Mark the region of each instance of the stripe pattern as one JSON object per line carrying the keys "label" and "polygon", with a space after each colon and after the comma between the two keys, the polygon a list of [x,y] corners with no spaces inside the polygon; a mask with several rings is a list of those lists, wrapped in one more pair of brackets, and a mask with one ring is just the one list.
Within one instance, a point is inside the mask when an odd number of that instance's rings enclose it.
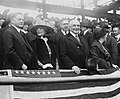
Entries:
{"label": "stripe pattern", "polygon": [[[48,83],[36,84],[24,84],[14,85],[14,98],[17,99],[119,99],[120,97],[120,83],[119,79],[109,79],[105,80],[101,80],[81,81],[61,82]],[[120,73],[120,71],[118,71],[115,73],[111,74],[110,73],[111,77],[115,75],[116,74]],[[88,76],[91,77],[93,76]]]}
{"label": "stripe pattern", "polygon": [[[119,96],[120,90],[120,81],[117,82],[115,82],[111,84],[111,83],[104,85],[103,86],[99,85],[92,87],[94,86],[91,86],[87,87],[89,86],[84,87],[86,86],[82,87],[78,86],[80,84],[76,83],[78,84],[73,83],[71,84],[68,83],[69,86],[75,84],[74,85],[79,87],[77,88],[71,88],[67,89],[67,87],[65,90],[63,87],[63,89],[48,90],[48,91],[44,89],[49,89],[47,88],[48,86],[45,87],[44,85],[43,88],[41,91],[37,91],[37,89],[32,91],[24,91],[26,90],[22,91],[24,90],[20,91],[16,90],[14,92],[14,96],[15,98],[26,99],[50,99],[48,98],[55,99],[107,99],[105,98],[111,99],[117,95]],[[61,86],[58,84],[59,85],[53,84],[51,84],[51,88],[50,87],[50,86],[48,87],[51,89],[52,89],[53,86]],[[79,82],[79,83],[83,83],[84,84],[83,82]],[[100,82],[95,82],[97,83],[98,83]],[[95,83],[93,84],[97,85]],[[115,98],[118,99],[120,98]]]}

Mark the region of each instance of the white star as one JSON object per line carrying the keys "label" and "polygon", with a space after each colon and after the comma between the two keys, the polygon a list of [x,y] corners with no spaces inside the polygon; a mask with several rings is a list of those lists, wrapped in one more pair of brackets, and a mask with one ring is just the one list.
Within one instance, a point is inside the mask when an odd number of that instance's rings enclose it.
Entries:
{"label": "white star", "polygon": [[19,73],[18,69],[17,71],[16,69],[15,73]]}
{"label": "white star", "polygon": [[21,74],[24,74],[24,71],[21,71]]}
{"label": "white star", "polygon": [[49,70],[47,73],[50,74]]}
{"label": "white star", "polygon": [[42,73],[43,74],[45,74],[44,70]]}
{"label": "white star", "polygon": [[55,74],[54,70],[52,73]]}
{"label": "white star", "polygon": [[25,72],[28,74],[29,74],[29,71]]}
{"label": "white star", "polygon": [[33,72],[32,70],[32,74],[35,74],[34,70]]}
{"label": "white star", "polygon": [[40,74],[39,70],[37,73],[38,74]]}

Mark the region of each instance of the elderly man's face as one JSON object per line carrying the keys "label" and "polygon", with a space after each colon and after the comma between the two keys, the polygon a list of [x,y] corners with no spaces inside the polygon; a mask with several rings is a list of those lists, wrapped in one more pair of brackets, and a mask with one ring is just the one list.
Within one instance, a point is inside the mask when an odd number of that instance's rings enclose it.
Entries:
{"label": "elderly man's face", "polygon": [[68,26],[69,23],[68,20],[64,20],[61,25],[61,28],[65,31],[67,31],[69,29]]}
{"label": "elderly man's face", "polygon": [[77,20],[73,20],[70,24],[70,29],[73,33],[78,34],[80,33],[80,24]]}
{"label": "elderly man's face", "polygon": [[20,14],[16,15],[11,21],[13,25],[14,24],[16,27],[21,28],[24,26],[24,18],[22,14]]}

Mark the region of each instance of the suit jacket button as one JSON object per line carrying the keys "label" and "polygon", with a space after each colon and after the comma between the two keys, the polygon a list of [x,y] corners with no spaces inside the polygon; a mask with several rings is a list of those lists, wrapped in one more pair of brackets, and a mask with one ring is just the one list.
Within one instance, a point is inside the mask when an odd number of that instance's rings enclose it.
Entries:
{"label": "suit jacket button", "polygon": [[76,47],[79,48],[79,47],[80,46]]}

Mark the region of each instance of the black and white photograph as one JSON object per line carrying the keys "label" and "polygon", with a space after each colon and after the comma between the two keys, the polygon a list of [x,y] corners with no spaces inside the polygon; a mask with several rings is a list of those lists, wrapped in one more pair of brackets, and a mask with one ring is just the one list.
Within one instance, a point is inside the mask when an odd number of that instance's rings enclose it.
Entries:
{"label": "black and white photograph", "polygon": [[0,99],[120,99],[120,34],[120,0],[0,0]]}

